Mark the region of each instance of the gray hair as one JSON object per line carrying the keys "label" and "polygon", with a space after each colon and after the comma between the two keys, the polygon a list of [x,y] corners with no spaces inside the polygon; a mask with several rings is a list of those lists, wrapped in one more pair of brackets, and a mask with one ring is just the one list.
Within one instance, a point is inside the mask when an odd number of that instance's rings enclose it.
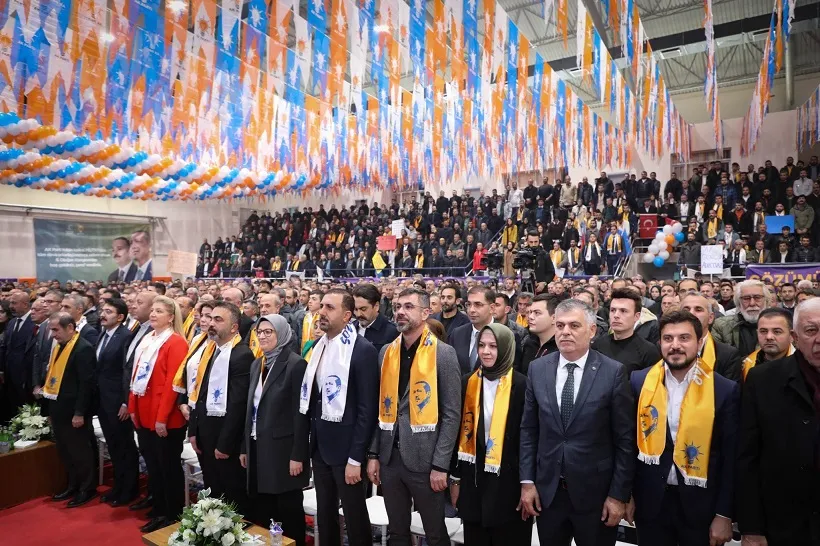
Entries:
{"label": "gray hair", "polygon": [[815,311],[820,312],[820,298],[810,298],[805,300],[801,303],[797,305],[794,311],[793,324],[796,332],[799,322],[800,318],[803,313],[807,311]]}
{"label": "gray hair", "polygon": [[738,283],[735,287],[733,299],[735,306],[738,310],[742,309],[741,304],[741,294],[743,289],[748,288],[756,288],[760,287],[762,289],[764,297],[764,308],[772,305],[772,293],[764,283],[759,280],[750,279]]}
{"label": "gray hair", "polygon": [[593,326],[597,325],[595,314],[592,308],[582,301],[575,299],[567,299],[558,304],[555,310],[554,316],[564,313],[576,311],[581,311],[584,315],[588,326]]}
{"label": "gray hair", "polygon": [[65,294],[63,298],[65,300],[67,299],[71,301],[71,305],[76,309],[80,310],[81,312],[85,312],[85,301],[83,297],[78,294]]}

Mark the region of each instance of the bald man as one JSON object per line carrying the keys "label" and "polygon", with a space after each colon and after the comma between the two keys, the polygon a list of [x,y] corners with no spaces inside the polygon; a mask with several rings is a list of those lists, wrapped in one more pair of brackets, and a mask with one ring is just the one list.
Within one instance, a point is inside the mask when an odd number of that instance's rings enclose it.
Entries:
{"label": "bald man", "polygon": [[[243,291],[238,288],[232,287],[227,287],[222,290],[221,294],[223,301],[231,303],[241,309],[244,299],[245,299]],[[249,333],[254,323],[254,321],[243,313],[241,313],[239,332],[243,341],[247,342]]]}
{"label": "bald man", "polygon": [[3,374],[4,382],[0,386],[0,401],[5,408],[5,413],[0,416],[0,422],[4,422],[8,418],[16,414],[19,406],[31,402],[33,398],[30,381],[33,356],[34,335],[36,326],[31,316],[31,302],[29,293],[21,290],[13,290],[9,297],[9,307],[14,318],[8,322],[0,347],[0,370]]}

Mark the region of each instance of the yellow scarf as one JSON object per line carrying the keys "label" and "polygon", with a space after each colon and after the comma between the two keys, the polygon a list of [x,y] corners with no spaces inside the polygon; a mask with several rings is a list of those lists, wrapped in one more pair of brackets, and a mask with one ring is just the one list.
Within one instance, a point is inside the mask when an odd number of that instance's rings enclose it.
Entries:
{"label": "yellow scarf", "polygon": [[[485,448],[484,471],[499,474],[502,459],[505,430],[511,393],[513,371],[511,368],[503,377],[499,378],[487,442]],[[461,427],[458,451],[458,459],[474,464],[476,460],[476,436],[484,431],[477,429],[481,412],[482,378],[481,368],[474,372],[468,380],[462,414]]]}
{"label": "yellow scarf", "polygon": [[715,370],[716,357],[715,343],[711,333],[707,332],[701,351],[699,356],[704,365],[704,368],[711,370]]}
{"label": "yellow scarf", "polygon": [[628,225],[630,224],[629,219],[629,213],[623,213],[622,215],[622,219],[621,224],[624,225],[624,224]]}
{"label": "yellow scarf", "polygon": [[304,350],[304,347],[308,340],[312,339],[312,334],[314,325],[314,321],[315,315],[307,311],[303,319],[302,331],[301,344],[300,350]]}
{"label": "yellow scarf", "polygon": [[[411,430],[415,433],[435,431],[438,419],[437,371],[436,362],[437,339],[426,326],[420,336],[421,340],[411,366],[408,388]],[[403,336],[399,336],[386,349],[381,371],[380,388],[380,396],[379,425],[382,430],[392,431],[397,418],[398,403],[403,393],[398,392],[400,365],[400,353]]]}
{"label": "yellow scarf", "polygon": [[716,218],[714,219],[710,219],[707,223],[707,234],[708,238],[715,238],[717,235],[718,223],[718,219]]}
{"label": "yellow scarf", "polygon": [[576,267],[579,263],[580,257],[580,249],[577,247],[573,248],[569,248],[571,249],[569,251],[572,257],[572,265]]}
{"label": "yellow scarf", "polygon": [[721,205],[715,205],[714,209],[716,212],[716,216],[719,220],[723,218],[723,206]]}
{"label": "yellow scarf", "polygon": [[551,260],[555,266],[556,268],[560,264],[563,258],[563,251],[561,250],[551,250],[550,252],[550,256]]}
{"label": "yellow scarf", "polygon": [[419,269],[424,267],[424,256],[416,256],[415,263],[415,268]]}
{"label": "yellow scarf", "polygon": [[293,265],[292,270],[293,271],[297,271],[299,270],[300,262],[298,259]]}
{"label": "yellow scarf", "polygon": [[[684,396],[680,411],[680,421],[673,451],[673,460],[683,476],[685,485],[707,487],[708,469],[715,410],[714,387],[714,373],[702,359],[698,359],[692,372],[693,376]],[[638,459],[647,464],[658,464],[666,444],[668,394],[664,383],[665,371],[664,361],[662,359],[648,372],[639,396],[637,419],[637,433]]]}
{"label": "yellow scarf", "polygon": [[620,235],[616,233],[614,234],[610,233],[607,242],[607,250],[609,254],[616,254],[620,252],[621,246],[621,239]]}
{"label": "yellow scarf", "polygon": [[[755,350],[755,351],[745,358],[742,364],[742,380],[745,382],[748,373],[752,368],[756,366],[759,353],[760,349]],[[786,356],[790,356],[794,354],[796,349],[791,343],[787,351]]]}
{"label": "yellow scarf", "polygon": [[255,327],[250,330],[248,339],[248,343],[249,347],[253,354],[255,358],[259,358],[263,356],[264,352],[261,348],[258,337],[257,332]]}
{"label": "yellow scarf", "polygon": [[[75,332],[71,339],[66,344],[61,351],[59,345],[55,345],[52,351],[48,367],[47,375],[43,389],[43,396],[50,400],[57,400],[66,366],[75,344],[79,337],[79,332]],[[56,356],[59,350],[59,357]]]}
{"label": "yellow scarf", "polygon": [[271,265],[271,271],[280,271],[281,267],[281,261],[274,261]]}
{"label": "yellow scarf", "polygon": [[173,388],[175,392],[182,393],[187,393],[187,387],[184,376],[188,361],[199,349],[208,338],[207,333],[202,331],[199,335],[194,338],[190,344],[187,354],[175,374],[173,381]]}
{"label": "yellow scarf", "polygon": [[700,203],[696,203],[695,208],[695,216],[699,218],[702,218],[704,211],[704,205]]}
{"label": "yellow scarf", "polygon": [[763,264],[764,262],[764,252],[762,249],[759,253],[758,263]]}
{"label": "yellow scarf", "polygon": [[194,329],[195,322],[193,309],[183,323],[183,330],[186,341],[190,344],[194,336],[195,327]]}
{"label": "yellow scarf", "polygon": [[525,316],[518,314],[516,318],[516,323],[520,326],[524,328],[528,328],[528,320]]}

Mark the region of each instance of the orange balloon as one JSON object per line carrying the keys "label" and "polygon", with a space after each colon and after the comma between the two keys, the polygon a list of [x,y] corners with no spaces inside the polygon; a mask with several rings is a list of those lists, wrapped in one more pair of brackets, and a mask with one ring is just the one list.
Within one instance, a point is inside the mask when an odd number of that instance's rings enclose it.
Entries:
{"label": "orange balloon", "polygon": [[674,250],[672,245],[671,244],[667,244],[667,246],[666,250],[671,254],[673,251]]}
{"label": "orange balloon", "polygon": [[666,241],[667,245],[671,245],[674,243],[675,239],[674,235],[670,234],[665,236],[665,243]]}

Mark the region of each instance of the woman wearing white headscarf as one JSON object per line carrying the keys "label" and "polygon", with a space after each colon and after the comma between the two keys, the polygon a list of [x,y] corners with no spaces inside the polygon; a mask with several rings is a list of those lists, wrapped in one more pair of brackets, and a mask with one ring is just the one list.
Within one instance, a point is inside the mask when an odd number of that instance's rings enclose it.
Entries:
{"label": "woman wearing white headscarf", "polygon": [[302,489],[309,485],[309,418],[299,412],[300,389],[307,362],[289,348],[292,332],[289,322],[282,316],[273,314],[261,317],[255,327],[264,355],[251,364],[250,389],[240,461],[248,471],[248,487],[253,513],[245,515],[248,519],[264,527],[268,526],[271,518],[282,523],[284,535],[294,540],[297,546],[305,546],[305,527]]}

